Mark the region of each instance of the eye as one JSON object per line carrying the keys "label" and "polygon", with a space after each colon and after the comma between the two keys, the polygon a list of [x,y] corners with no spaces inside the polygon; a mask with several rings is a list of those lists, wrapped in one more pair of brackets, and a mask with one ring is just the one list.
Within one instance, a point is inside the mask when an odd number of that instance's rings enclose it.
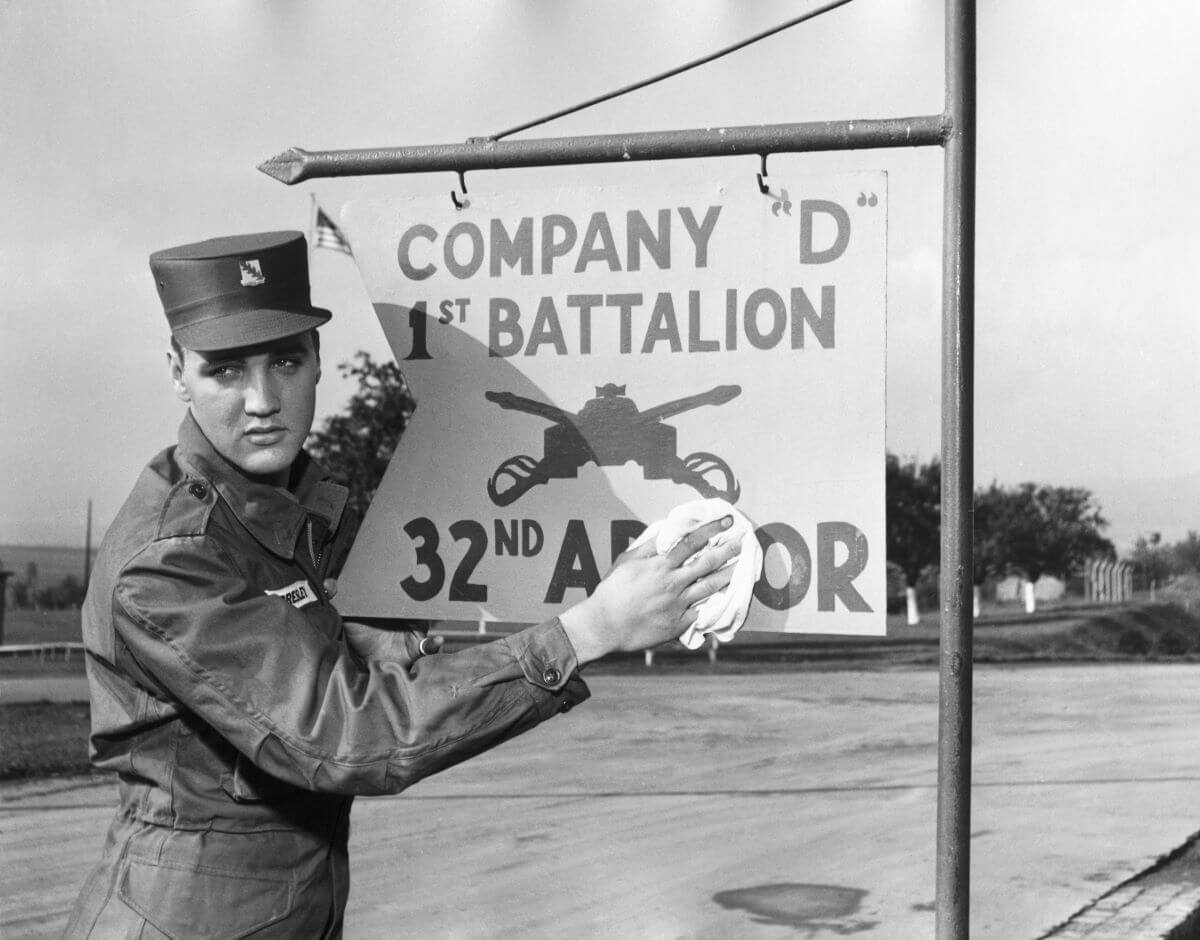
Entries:
{"label": "eye", "polygon": [[200,374],[206,378],[214,378],[220,381],[227,381],[241,375],[242,363],[235,359],[229,359],[223,360],[217,359],[200,367]]}

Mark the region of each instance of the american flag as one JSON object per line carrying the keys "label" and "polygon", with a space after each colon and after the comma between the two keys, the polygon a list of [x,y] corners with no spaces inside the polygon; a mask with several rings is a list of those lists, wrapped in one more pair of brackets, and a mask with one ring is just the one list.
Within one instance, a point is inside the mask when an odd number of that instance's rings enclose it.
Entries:
{"label": "american flag", "polygon": [[315,209],[311,242],[312,249],[326,248],[342,252],[352,256],[352,250],[349,242],[337,226],[318,205]]}

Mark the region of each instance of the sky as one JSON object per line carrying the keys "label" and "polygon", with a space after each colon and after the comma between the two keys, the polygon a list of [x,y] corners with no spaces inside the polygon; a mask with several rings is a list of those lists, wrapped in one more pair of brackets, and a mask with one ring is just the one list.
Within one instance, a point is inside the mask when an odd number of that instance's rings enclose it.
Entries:
{"label": "sky", "polygon": [[[308,226],[310,194],[334,211],[348,198],[451,190],[453,174],[319,181],[288,188],[255,170],[259,162],[294,145],[311,150],[446,143],[495,132],[681,63],[790,18],[812,5],[781,0],[660,2],[641,0],[425,0],[334,5],[307,0],[165,4],[143,0],[7,0],[0,8],[0,205],[5,223],[0,229],[0,543],[81,545],[87,501],[92,499],[97,534],[110,522],[146,461],[172,441],[184,407],[172,394],[165,358],[167,331],[146,261],[155,249],[224,234]],[[979,4],[975,479],[1090,486],[1100,497],[1117,543],[1154,529],[1171,540],[1200,527],[1200,320],[1191,301],[1200,250],[1198,144],[1200,6],[1184,0],[1132,4],[1113,0],[1008,0]],[[860,0],[683,76],[522,134],[534,137],[941,113],[943,105],[942,0]],[[889,171],[887,447],[924,461],[938,452],[942,154],[934,148],[804,156],[814,175],[882,169]],[[391,356],[353,262],[345,255],[320,250],[312,260],[313,301],[336,311],[323,336],[318,418],[338,411],[353,390],[333,368],[360,349]],[[488,186],[621,182],[651,185],[672,171],[668,164],[503,171],[486,175]],[[711,159],[714,175],[754,174],[756,157]]]}

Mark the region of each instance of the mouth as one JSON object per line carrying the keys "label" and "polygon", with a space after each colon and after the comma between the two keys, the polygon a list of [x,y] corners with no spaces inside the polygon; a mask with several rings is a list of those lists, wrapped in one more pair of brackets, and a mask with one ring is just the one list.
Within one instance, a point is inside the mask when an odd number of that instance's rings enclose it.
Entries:
{"label": "mouth", "polygon": [[269,446],[280,442],[285,437],[286,429],[281,426],[247,428],[243,434],[253,443],[260,446]]}

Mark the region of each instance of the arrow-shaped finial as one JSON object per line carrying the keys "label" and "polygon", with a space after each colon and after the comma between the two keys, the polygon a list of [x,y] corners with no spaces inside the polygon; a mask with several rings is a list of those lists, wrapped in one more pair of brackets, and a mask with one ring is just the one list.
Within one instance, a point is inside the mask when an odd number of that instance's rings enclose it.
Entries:
{"label": "arrow-shaped finial", "polygon": [[291,148],[272,157],[258,165],[258,169],[267,175],[285,184],[290,185],[300,182],[307,178],[308,151],[298,148]]}

